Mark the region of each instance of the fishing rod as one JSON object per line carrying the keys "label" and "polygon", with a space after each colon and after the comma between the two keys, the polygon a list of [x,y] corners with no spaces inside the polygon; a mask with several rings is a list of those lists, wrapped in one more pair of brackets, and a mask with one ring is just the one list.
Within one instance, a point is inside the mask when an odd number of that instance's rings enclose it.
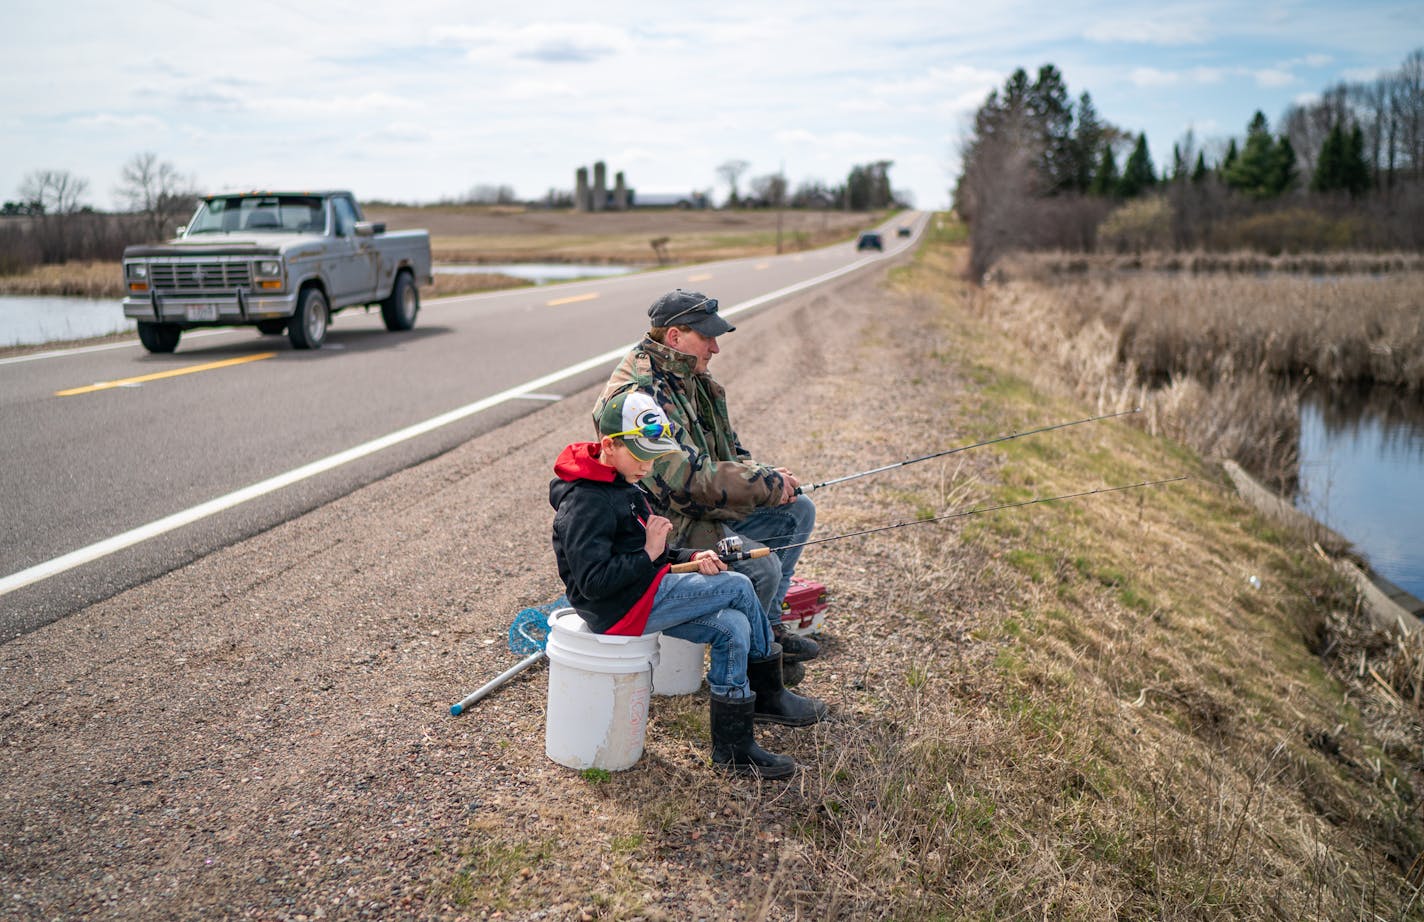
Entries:
{"label": "fishing rod", "polygon": [[911,464],[975,448],[1054,430],[1141,412],[1141,406],[1130,410],[1113,413],[1046,426],[1026,431],[1019,432],[900,461],[880,467],[812,484],[804,484],[795,489],[796,495],[803,495],[824,487],[875,474]]}
{"label": "fishing rod", "polygon": [[[807,541],[778,548],[760,547],[742,551],[740,537],[734,540],[722,539],[717,548],[720,559],[725,563],[764,557],[774,552],[787,550],[855,537],[892,529],[1037,504],[1178,482],[1191,478],[1185,476],[1096,489],[1067,494],[954,512],[932,517],[889,524],[855,532]],[[671,566],[670,572],[679,573],[697,572],[699,566],[697,561],[690,561]]]}

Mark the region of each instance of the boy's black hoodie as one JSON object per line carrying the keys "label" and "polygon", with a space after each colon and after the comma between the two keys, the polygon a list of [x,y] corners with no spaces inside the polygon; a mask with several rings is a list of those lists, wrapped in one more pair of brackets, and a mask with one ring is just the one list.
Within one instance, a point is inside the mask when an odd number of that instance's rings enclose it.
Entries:
{"label": "boy's black hoodie", "polygon": [[553,524],[553,543],[559,575],[566,588],[570,603],[596,633],[636,636],[643,633],[656,591],[670,564],[691,559],[693,551],[670,548],[655,562],[645,552],[646,522],[651,510],[644,491],[598,460],[599,442],[572,443],[561,452],[554,469],[557,476],[550,484],[549,499],[556,512]]}

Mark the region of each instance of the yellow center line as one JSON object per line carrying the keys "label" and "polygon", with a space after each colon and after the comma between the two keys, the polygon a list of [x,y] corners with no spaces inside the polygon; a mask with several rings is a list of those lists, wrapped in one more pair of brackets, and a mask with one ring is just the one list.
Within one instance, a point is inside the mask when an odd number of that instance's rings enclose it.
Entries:
{"label": "yellow center line", "polygon": [[712,273],[704,273],[690,276],[686,279],[690,282],[704,281],[713,278]]}
{"label": "yellow center line", "polygon": [[764,270],[769,268],[769,263],[760,263],[752,267],[756,270]]}
{"label": "yellow center line", "polygon": [[599,297],[598,293],[594,292],[547,301],[545,306],[555,306],[595,299]]}
{"label": "yellow center line", "polygon": [[100,382],[91,385],[55,392],[55,396],[64,397],[85,394],[107,389],[216,369],[267,359],[275,356],[276,352],[266,352],[247,356],[173,369],[161,372],[112,381]]}

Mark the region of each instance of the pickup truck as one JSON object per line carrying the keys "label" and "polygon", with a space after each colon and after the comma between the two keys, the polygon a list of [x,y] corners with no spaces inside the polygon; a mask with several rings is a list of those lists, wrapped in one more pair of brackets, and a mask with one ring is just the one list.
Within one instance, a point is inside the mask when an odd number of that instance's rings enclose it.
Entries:
{"label": "pickup truck", "polygon": [[366,222],[354,197],[347,191],[226,193],[204,197],[189,224],[179,228],[177,237],[163,244],[129,246],[124,253],[124,315],[136,320],[141,343],[152,353],[173,352],[184,330],[207,326],[255,325],[264,335],[280,335],[284,330],[295,349],[320,349],[333,315],[346,308],[379,304],[386,329],[399,332],[413,328],[419,308],[419,283],[433,281],[429,235],[424,229],[387,233],[383,224]]}

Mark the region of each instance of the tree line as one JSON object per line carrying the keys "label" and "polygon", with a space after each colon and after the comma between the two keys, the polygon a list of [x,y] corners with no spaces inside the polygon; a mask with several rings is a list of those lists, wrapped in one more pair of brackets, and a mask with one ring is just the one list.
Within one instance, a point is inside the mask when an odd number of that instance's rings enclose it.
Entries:
{"label": "tree line", "polygon": [[1273,252],[1349,248],[1424,249],[1424,50],[1416,50],[1396,69],[1368,83],[1338,84],[1314,102],[1289,106],[1276,132],[1259,110],[1248,123],[1240,145],[1235,137],[1213,149],[1200,145],[1190,130],[1173,146],[1172,161],[1159,172],[1152,162],[1145,133],[1127,133],[1099,116],[1088,91],[1073,99],[1058,68],[1045,63],[1033,79],[1020,68],[980,106],[962,152],[962,169],[952,193],[957,211],[972,227],[970,271],[978,278],[1002,254],[1012,249],[1185,248],[1219,249],[1258,248]]}
{"label": "tree line", "polygon": [[152,152],[140,152],[123,165],[115,196],[126,210],[118,214],[99,213],[88,202],[89,181],[64,170],[40,169],[26,175],[18,188],[18,200],[4,202],[0,209],[0,216],[24,218],[22,222],[0,222],[0,273],[21,271],[28,266],[77,260],[118,259],[127,244],[165,237],[195,210],[199,195],[195,181]]}

